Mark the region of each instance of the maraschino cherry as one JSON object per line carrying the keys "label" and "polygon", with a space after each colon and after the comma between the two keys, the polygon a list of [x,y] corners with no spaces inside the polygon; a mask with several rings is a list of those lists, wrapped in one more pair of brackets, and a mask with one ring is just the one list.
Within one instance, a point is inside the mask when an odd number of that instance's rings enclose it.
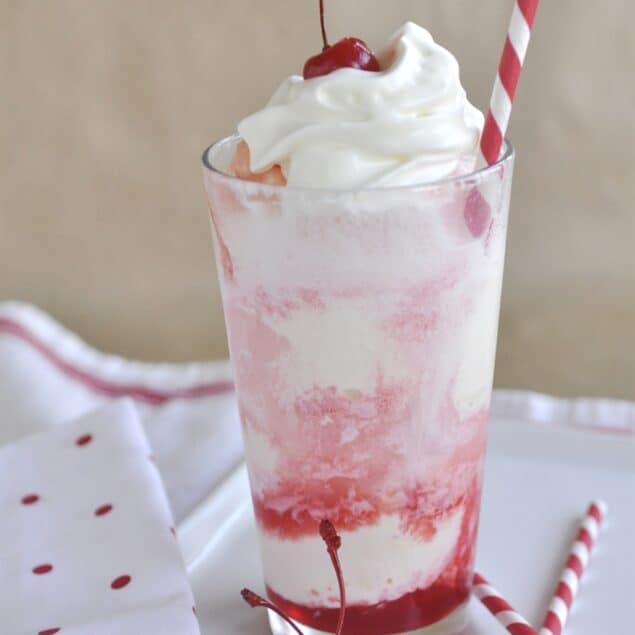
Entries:
{"label": "maraschino cherry", "polygon": [[323,42],[323,48],[322,52],[310,58],[304,65],[303,74],[304,79],[309,79],[325,75],[342,68],[354,68],[362,70],[377,72],[381,70],[377,59],[365,42],[357,38],[351,37],[344,38],[332,45],[328,45],[324,17],[324,0],[319,1],[321,30]]}

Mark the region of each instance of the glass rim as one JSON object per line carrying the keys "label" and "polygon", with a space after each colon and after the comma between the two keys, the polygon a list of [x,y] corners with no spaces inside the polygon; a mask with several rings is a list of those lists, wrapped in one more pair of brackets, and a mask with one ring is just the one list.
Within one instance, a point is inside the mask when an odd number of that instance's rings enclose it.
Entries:
{"label": "glass rim", "polygon": [[225,143],[241,139],[240,135],[234,133],[218,140],[209,145],[202,154],[202,163],[206,169],[231,182],[242,183],[257,187],[269,192],[308,193],[324,193],[334,195],[341,195],[355,193],[380,193],[401,192],[415,190],[437,189],[438,187],[458,183],[480,182],[493,173],[502,165],[509,162],[515,155],[515,148],[505,136],[503,140],[502,152],[497,161],[492,164],[467,173],[418,183],[390,186],[348,188],[296,186],[281,185],[255,182],[229,174],[212,165],[209,160],[209,152]]}

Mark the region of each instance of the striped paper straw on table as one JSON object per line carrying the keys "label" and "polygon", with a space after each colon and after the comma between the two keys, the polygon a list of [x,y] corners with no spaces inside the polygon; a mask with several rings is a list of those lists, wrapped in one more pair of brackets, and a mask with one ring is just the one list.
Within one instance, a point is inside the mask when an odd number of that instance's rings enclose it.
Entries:
{"label": "striped paper straw on table", "polygon": [[505,134],[508,127],[514,96],[529,43],[535,15],[539,4],[539,0],[515,0],[512,16],[498,70],[480,144],[481,158],[482,165],[490,165],[496,162],[499,156]]}
{"label": "striped paper straw on table", "polygon": [[501,625],[512,635],[538,635],[537,631],[518,613],[514,610],[500,594],[490,585],[484,577],[477,573],[473,577],[473,593],[490,612]]}
{"label": "striped paper straw on table", "polygon": [[554,595],[540,631],[539,635],[561,635],[570,609],[577,592],[582,575],[588,563],[589,557],[608,509],[604,502],[598,501],[590,504],[570,550],[565,566],[555,590]]}

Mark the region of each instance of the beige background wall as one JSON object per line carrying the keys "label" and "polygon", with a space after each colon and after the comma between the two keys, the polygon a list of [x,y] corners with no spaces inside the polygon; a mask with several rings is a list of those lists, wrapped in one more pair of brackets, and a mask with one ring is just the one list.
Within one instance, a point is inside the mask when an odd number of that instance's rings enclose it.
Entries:
{"label": "beige background wall", "polygon": [[[232,130],[238,118],[261,105],[283,76],[301,69],[304,59],[319,49],[315,0],[0,0],[0,298],[15,298],[37,303],[94,345],[113,352],[149,360],[190,360],[227,354],[200,175],[199,156],[205,144]],[[543,0],[510,131],[518,156],[500,336],[497,384],[567,394],[595,394],[635,398],[635,223],[634,210],[635,6],[629,1]],[[472,102],[486,106],[512,0],[327,0],[331,40],[352,33],[378,46],[406,18],[421,22],[457,55]]]}

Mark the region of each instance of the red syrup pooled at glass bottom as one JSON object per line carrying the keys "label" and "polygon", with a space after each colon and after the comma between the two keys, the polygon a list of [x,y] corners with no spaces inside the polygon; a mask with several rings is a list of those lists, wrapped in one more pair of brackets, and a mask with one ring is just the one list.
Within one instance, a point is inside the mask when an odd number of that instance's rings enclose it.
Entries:
{"label": "red syrup pooled at glass bottom", "polygon": [[[464,512],[458,540],[450,559],[437,579],[425,588],[413,590],[396,599],[375,604],[347,604],[342,635],[384,635],[407,632],[435,624],[466,603],[470,595],[472,572],[471,568],[474,557],[480,490],[478,483],[474,483],[473,487],[467,492],[463,501]],[[334,633],[340,610],[330,607],[307,606],[290,601],[267,586],[267,597],[287,615],[297,622],[327,633]]]}
{"label": "red syrup pooled at glass bottom", "polygon": [[[344,586],[339,562],[334,565],[341,587],[341,599],[345,608],[345,616],[339,608],[308,606],[290,601],[267,586],[267,600],[243,589],[243,596],[251,606],[261,606],[275,611],[287,621],[292,620],[295,631],[300,632],[295,624],[303,625],[325,632],[346,635],[387,635],[411,631],[437,623],[467,602],[470,593],[480,495],[480,479],[476,479],[462,501],[464,511],[458,540],[450,559],[437,579],[425,588],[413,590],[396,599],[375,604],[345,604]],[[245,597],[245,592],[259,599],[257,604]],[[343,617],[342,630],[337,629]]]}

